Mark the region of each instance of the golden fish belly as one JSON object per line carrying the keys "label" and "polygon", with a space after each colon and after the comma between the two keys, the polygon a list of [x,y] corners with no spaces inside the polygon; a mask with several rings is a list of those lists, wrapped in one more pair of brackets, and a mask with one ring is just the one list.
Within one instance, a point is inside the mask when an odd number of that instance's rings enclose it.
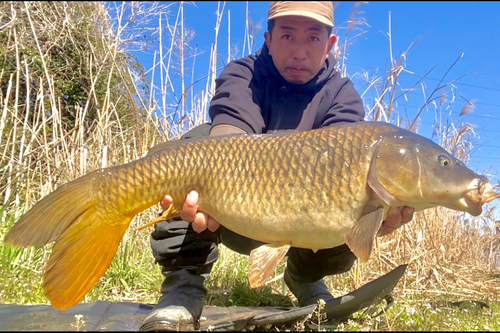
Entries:
{"label": "golden fish belly", "polygon": [[354,220],[346,221],[348,220],[339,221],[337,214],[317,214],[313,216],[284,216],[279,219],[251,219],[247,220],[239,219],[227,219],[216,217],[216,220],[229,229],[237,233],[266,243],[285,244],[289,244],[294,247],[311,249],[316,250],[334,247],[345,243],[345,236],[355,221]]}

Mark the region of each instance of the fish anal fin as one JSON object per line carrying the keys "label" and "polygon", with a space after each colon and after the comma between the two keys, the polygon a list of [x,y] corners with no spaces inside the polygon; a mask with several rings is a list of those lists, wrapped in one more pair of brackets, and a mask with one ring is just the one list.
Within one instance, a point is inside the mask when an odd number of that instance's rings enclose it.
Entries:
{"label": "fish anal fin", "polygon": [[362,216],[349,231],[346,236],[346,243],[353,253],[360,259],[364,261],[368,260],[372,249],[374,240],[380,228],[383,221],[384,211],[383,207]]}
{"label": "fish anal fin", "polygon": [[257,288],[263,285],[270,276],[281,259],[285,257],[291,245],[289,244],[265,244],[251,251],[248,263],[248,277],[251,288]]}
{"label": "fish anal fin", "polygon": [[118,248],[120,242],[131,220],[129,220],[114,224],[108,224],[101,221],[95,212],[96,208],[92,207],[86,211],[68,228],[64,231],[54,244],[44,277],[44,286],[45,294],[53,307],[61,310],[65,310],[78,302],[86,294],[105,272],[112,260]]}
{"label": "fish anal fin", "polygon": [[167,221],[170,217],[169,213],[170,214],[173,207],[173,203],[171,203],[169,207],[157,217],[153,218],[150,222],[144,225],[140,226],[135,229],[135,231],[139,231],[144,229],[154,224],[165,221]]}

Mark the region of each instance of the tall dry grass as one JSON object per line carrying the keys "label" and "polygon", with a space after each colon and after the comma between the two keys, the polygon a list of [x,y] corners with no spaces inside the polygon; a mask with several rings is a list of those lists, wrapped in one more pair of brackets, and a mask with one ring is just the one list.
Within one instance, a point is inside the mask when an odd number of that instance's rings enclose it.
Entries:
{"label": "tall dry grass", "polygon": [[[371,258],[367,263],[357,262],[351,272],[330,278],[329,287],[341,294],[358,287],[402,264],[409,264],[401,288],[406,293],[422,295],[454,295],[458,297],[471,297],[497,300],[500,290],[497,277],[500,267],[500,234],[495,222],[494,207],[487,205],[480,216],[476,217],[442,207],[432,208],[415,214],[413,221],[387,236],[377,238],[375,248]],[[418,133],[422,112],[433,112],[438,120],[434,125],[434,137],[438,143],[460,160],[467,164],[475,145],[479,139],[474,130],[474,125],[462,120],[462,116],[474,111],[474,101],[465,101],[456,120],[442,115],[442,110],[451,110],[455,107],[457,90],[453,83],[457,80],[449,80],[445,77],[463,55],[459,56],[450,66],[436,86],[426,90],[423,82],[433,68],[408,87],[403,87],[400,77],[402,73],[414,74],[406,66],[406,59],[411,56],[410,51],[417,46],[419,40],[415,41],[397,57],[393,57],[391,31],[391,18],[389,13],[388,41],[390,69],[381,77],[372,77],[366,72],[355,73],[354,77],[364,81],[367,87],[365,91],[359,91],[364,98],[371,96],[372,105],[366,103],[367,119],[392,123]],[[349,33],[355,31],[355,37],[362,35],[364,27],[368,24],[360,17],[359,8],[363,3],[359,2],[354,5],[349,18],[344,39],[337,51],[339,71],[345,73],[345,50],[350,41]],[[398,99],[405,96],[409,91],[422,91],[423,103],[416,113],[409,117],[403,107],[403,114],[399,112]],[[341,283],[341,279],[347,279],[350,283]]]}
{"label": "tall dry grass", "polygon": [[[219,4],[214,18],[215,38],[210,50],[210,64],[201,80],[205,80],[205,90],[194,92],[194,60],[190,69],[185,66],[187,57],[195,60],[199,52],[188,45],[194,33],[183,19],[183,7],[190,3],[154,3],[132,2],[106,8],[100,3],[55,3],[42,5],[32,2],[5,2],[0,5],[0,36],[7,36],[8,44],[1,49],[3,59],[14,59],[10,72],[5,65],[0,72],[1,91],[0,98],[0,193],[2,220],[0,235],[2,239],[12,224],[36,202],[62,184],[98,168],[130,162],[144,155],[151,146],[163,141],[176,138],[191,128],[205,121],[209,102],[215,88],[215,79],[222,66],[217,60],[219,55],[218,32],[224,16],[224,4]],[[410,263],[400,289],[407,293],[449,293],[471,297],[498,297],[498,281],[486,277],[498,272],[493,251],[499,242],[491,223],[492,211],[486,211],[481,217],[475,218],[443,208],[435,208],[416,214],[414,221],[390,235],[378,239],[369,263],[356,263],[351,272],[326,279],[334,294],[346,293],[401,264]],[[147,222],[159,209],[155,207],[138,215],[125,235],[120,249],[107,274],[100,282],[113,287],[94,290],[87,301],[102,298],[117,300],[155,301],[161,277],[151,255],[148,232],[135,233],[132,227]],[[418,132],[419,113],[434,107],[436,113],[447,99],[454,100],[452,84],[441,83],[430,92],[423,91],[424,101],[419,112],[407,119],[399,114],[398,98],[407,92],[420,88],[423,78],[406,88],[401,87],[400,74],[408,71],[404,62],[415,43],[398,57],[393,57],[391,43],[389,53],[391,68],[383,77],[371,77],[369,73],[355,73],[368,82],[367,90],[359,92],[365,97],[374,96],[366,106],[369,119],[391,122]],[[56,60],[50,50],[64,46],[80,54],[77,68],[90,74],[81,100],[68,109],[57,85],[60,71],[69,65],[53,66]],[[32,249],[13,249],[2,244],[3,267],[8,266],[18,278],[23,270],[31,270],[41,281],[41,274],[50,252],[50,245],[36,251]],[[474,144],[473,126],[458,119],[449,126],[436,125],[439,142],[465,162]],[[339,34],[339,42],[335,47],[338,70],[347,77],[348,46],[363,33],[363,27],[368,25],[359,11],[362,1],[354,6],[343,34]],[[226,289],[244,276],[243,258],[225,249],[212,274],[211,288]],[[152,53],[153,66],[143,71],[130,67],[125,50],[147,50]],[[258,25],[252,23],[247,12],[245,22],[247,32],[243,44],[243,53],[255,50],[253,35],[258,32]],[[279,271],[270,286],[280,293],[284,293]],[[86,19],[97,30],[83,33],[78,21]],[[227,43],[227,60],[234,59],[238,48]],[[6,295],[5,286],[0,293],[0,301],[16,300],[15,295]],[[181,92],[173,82],[176,76],[181,76]],[[19,302],[34,302],[27,292]],[[71,110],[74,121],[69,124],[66,110]],[[472,105],[467,103],[461,113],[471,112]],[[139,289],[132,284],[142,284]],[[82,37],[86,47],[82,49]]]}
{"label": "tall dry grass", "polygon": [[[0,198],[2,205],[0,235],[1,240],[15,221],[39,200],[62,184],[99,168],[126,163],[141,157],[155,144],[178,137],[184,132],[206,120],[205,113],[214,83],[207,84],[207,89],[190,104],[183,99],[179,108],[171,78],[179,74],[173,63],[182,59],[189,34],[178,22],[170,23],[164,19],[171,16],[172,4],[132,2],[109,8],[98,2],[47,3],[23,2],[5,2],[0,5],[0,36],[8,42],[0,50],[0,80],[2,87],[0,96]],[[158,272],[153,262],[147,232],[136,235],[130,230],[124,237],[119,253],[126,260],[125,264],[115,260],[112,265],[119,270],[137,261],[141,263],[143,272]],[[19,275],[19,269],[27,268],[39,277],[51,251],[51,245],[38,249],[14,249],[2,243],[3,267],[9,266],[14,275]],[[146,48],[154,36],[159,36],[154,55],[154,66],[145,72],[131,58],[127,50]],[[143,223],[157,214],[156,207],[138,215],[131,224]],[[73,94],[80,98],[69,106],[69,84],[75,82],[82,88]],[[154,86],[157,76],[161,77],[161,87]],[[153,37],[145,42],[142,36],[147,34]],[[151,83],[144,80],[150,71]],[[120,284],[126,290],[127,282]],[[182,13],[182,4],[177,17]],[[167,45],[162,45],[167,40],[171,42]],[[181,94],[187,96],[187,90]]]}

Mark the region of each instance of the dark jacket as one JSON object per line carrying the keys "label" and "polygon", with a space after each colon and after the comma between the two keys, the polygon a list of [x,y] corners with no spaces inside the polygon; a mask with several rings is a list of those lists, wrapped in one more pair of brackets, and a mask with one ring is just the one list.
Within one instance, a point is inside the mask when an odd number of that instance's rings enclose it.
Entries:
{"label": "dark jacket", "polygon": [[322,127],[341,122],[353,122],[362,121],[365,115],[361,99],[350,80],[346,78],[341,78],[339,73],[334,69],[333,54],[327,59],[317,75],[311,80],[305,84],[291,84],[284,80],[274,65],[265,43],[263,48],[251,55],[229,63],[216,81],[216,92],[210,103],[209,113],[213,126],[220,124],[227,124],[239,127],[249,133],[266,133],[274,130],[283,129],[309,130]]}

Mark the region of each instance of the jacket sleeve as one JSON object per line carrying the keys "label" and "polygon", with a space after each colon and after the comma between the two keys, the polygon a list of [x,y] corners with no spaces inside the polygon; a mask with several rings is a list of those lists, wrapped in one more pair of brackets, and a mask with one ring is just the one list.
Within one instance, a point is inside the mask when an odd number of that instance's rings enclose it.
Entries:
{"label": "jacket sleeve", "polygon": [[329,91],[332,95],[330,99],[331,103],[326,114],[323,119],[321,127],[326,127],[338,123],[346,123],[363,121],[365,116],[362,100],[359,94],[355,89],[352,81],[347,78],[340,78],[340,74],[336,73],[334,81],[327,85]]}
{"label": "jacket sleeve", "polygon": [[216,90],[209,107],[209,114],[212,121],[212,127],[222,124],[232,125],[237,127],[248,133],[262,133],[265,123],[261,114],[261,109],[257,95],[257,89],[255,89],[253,84],[254,70],[254,57],[250,56],[239,60],[228,63],[216,81]]}

